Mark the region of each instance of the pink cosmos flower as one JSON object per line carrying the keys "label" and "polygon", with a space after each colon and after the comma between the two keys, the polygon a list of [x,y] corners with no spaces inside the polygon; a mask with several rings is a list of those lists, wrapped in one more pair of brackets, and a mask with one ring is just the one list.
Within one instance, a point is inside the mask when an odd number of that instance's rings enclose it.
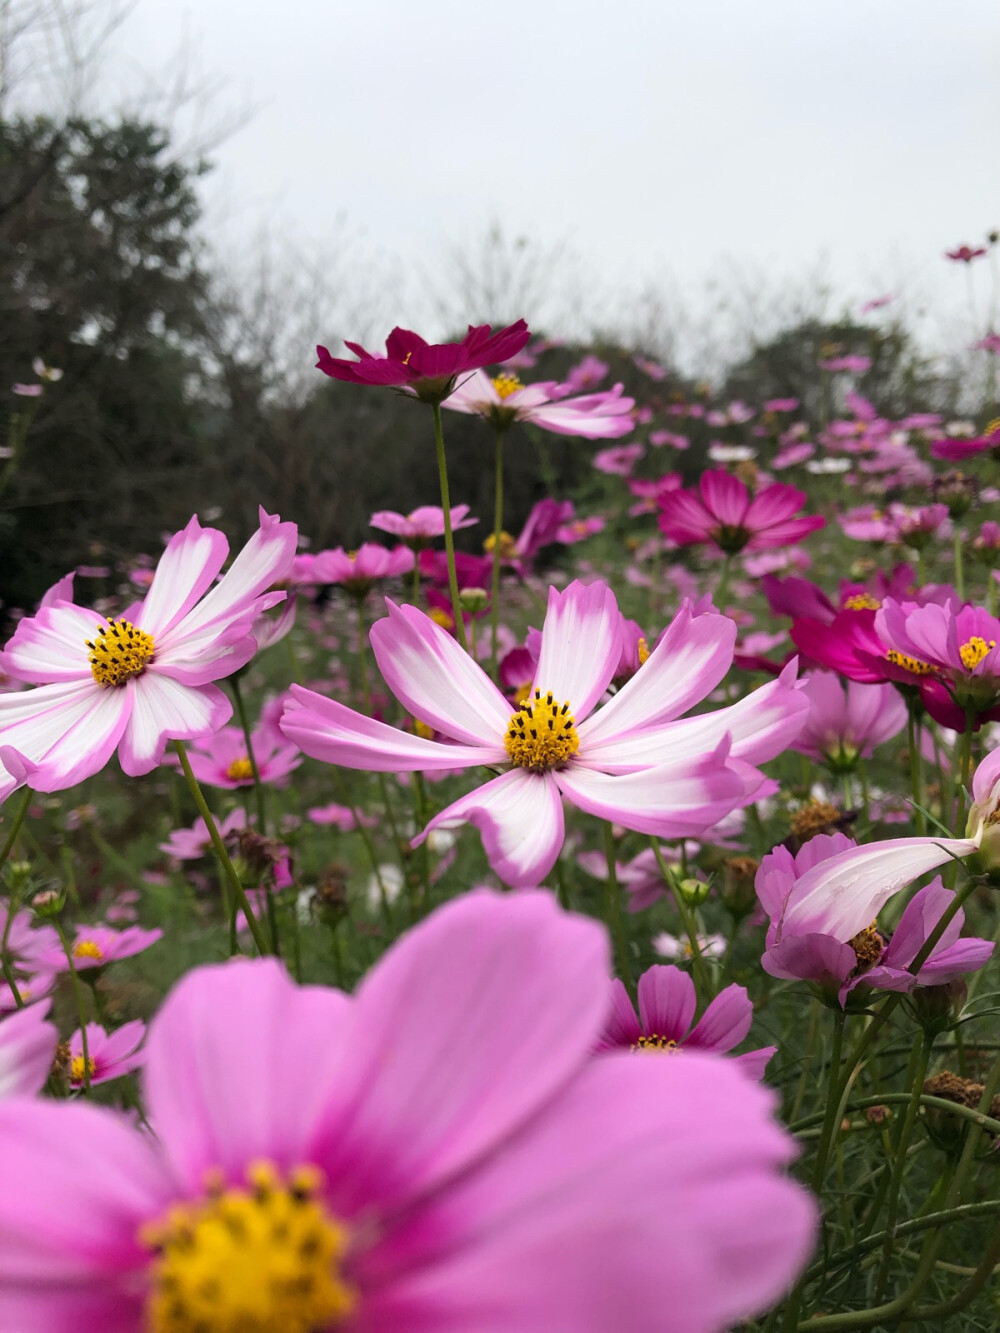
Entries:
{"label": "pink cosmos flower", "polygon": [[261,525],[216,586],[212,586],[226,558],[229,544],[222,532],[202,528],[196,517],[169,541],[145,599],[116,620],[66,601],[57,601],[20,622],[0,659],[0,670],[37,688],[0,697],[0,800],[23,782],[42,793],[67,788],[100,771],[117,748],[123,770],[132,777],[149,772],[161,762],[169,739],[191,740],[213,733],[231,717],[232,705],[213,681],[229,675],[249,661],[258,647],[251,630],[262,611],[284,599],[285,593],[264,591],[288,573],[295,551],[296,527],[260,510]]}
{"label": "pink cosmos flower", "polygon": [[859,374],[863,374],[870,369],[872,362],[870,358],[859,354],[851,354],[825,360],[819,362],[820,368],[833,373],[843,372]]}
{"label": "pink cosmos flower", "polygon": [[865,301],[860,307],[860,314],[866,314],[885,307],[896,299],[895,294],[889,293]]}
{"label": "pink cosmos flower", "polygon": [[[694,957],[690,939],[672,935],[667,932],[662,932],[653,937],[651,942],[654,949],[661,957],[690,961]],[[720,934],[699,934],[696,936],[699,952],[703,958],[719,959],[724,957],[728,947],[728,943],[725,936]]]}
{"label": "pink cosmos flower", "polygon": [[399,577],[411,572],[414,568],[415,556],[411,547],[402,544],[390,550],[376,543],[363,543],[356,550],[348,552],[341,547],[316,553],[310,563],[308,583],[338,584],[354,595],[362,597],[375,583],[384,579]]}
{"label": "pink cosmos flower", "polygon": [[690,440],[685,436],[663,429],[650,432],[649,441],[650,445],[657,447],[668,446],[680,451],[690,449]]}
{"label": "pink cosmos flower", "polygon": [[765,401],[762,408],[763,412],[782,413],[795,411],[799,407],[800,403],[798,398],[788,397],[790,398],[776,398]]}
{"label": "pink cosmos flower", "polygon": [[[163,932],[159,929],[148,930],[135,926],[118,931],[99,924],[77,925],[71,950],[74,968],[79,971],[98,967],[141,953],[161,939]],[[44,952],[39,959],[40,966],[53,972],[68,971],[69,965],[65,953],[60,947]]]}
{"label": "pink cosmos flower", "polygon": [[51,925],[35,925],[31,912],[26,910],[16,911],[8,927],[9,905],[0,899],[0,939],[6,938],[6,951],[9,962],[19,971],[33,971],[44,954],[59,946],[59,935]]}
{"label": "pink cosmos flower", "polygon": [[981,435],[967,437],[957,436],[948,436],[933,441],[930,447],[931,455],[941,460],[960,462],[981,453],[989,451],[1000,453],[1000,426],[994,426],[993,430],[987,430]]}
{"label": "pink cosmos flower", "polygon": [[972,345],[974,350],[985,350],[1000,354],[1000,334],[994,333],[990,333],[983,338]]}
{"label": "pink cosmos flower", "polygon": [[620,614],[612,591],[602,582],[585,587],[575,581],[563,593],[551,587],[532,696],[515,711],[478,665],[435,622],[416,608],[387,602],[388,616],[375,623],[369,636],[382,677],[409,714],[450,740],[447,744],[399,731],[297,686],[280,724],[285,735],[311,756],[350,768],[398,772],[500,766],[507,770],[437,814],[415,841],[418,845],[430,830],[470,822],[479,828],[493,869],[513,886],[538,885],[554,864],[564,839],[563,797],[586,812],[664,838],[694,836],[749,800],[764,780],[753,766],[781,752],[797,730],[808,703],[798,697],[794,667],[732,707],[681,721],[679,716],[713,690],[731,666],[736,633],[733,622],[717,614],[681,609],[639,671],[593,717],[589,716],[609,686],[621,660]]}
{"label": "pink cosmos flower", "polygon": [[810,700],[810,711],[805,723],[790,747],[839,772],[850,772],[855,768],[859,759],[870,757],[874,749],[900,732],[907,723],[907,706],[893,685],[886,684],[862,684],[848,679],[843,687],[839,678],[831,672],[817,671],[804,676],[803,694]]}
{"label": "pink cosmos flower", "polygon": [[[324,806],[307,809],[307,816],[312,823],[324,826],[334,826],[344,833],[359,827],[353,809],[336,803],[330,803]],[[367,827],[373,827],[377,822],[374,817],[360,815],[360,823]]]}
{"label": "pink cosmos flower", "polygon": [[985,247],[971,247],[964,244],[954,249],[945,252],[945,256],[951,260],[961,262],[968,264],[977,258],[986,255],[988,251]]}
{"label": "pink cosmos flower", "polygon": [[342,1329],[346,1333],[554,1333],[660,1332],[666,1309],[675,1333],[716,1333],[765,1309],[786,1290],[808,1257],[815,1231],[816,1203],[782,1171],[796,1153],[791,1138],[772,1120],[775,1098],[723,1058],[694,1051],[677,1060],[591,1055],[607,1011],[608,942],[595,922],[565,915],[541,892],[508,898],[479,891],[450,903],[391,948],[352,997],[329,988],[295,986],[275,960],[243,960],[188,973],[150,1024],[142,1085],[153,1137],[101,1106],[13,1097],[0,1104],[5,1163],[0,1180],[0,1326],[14,1333],[138,1333],[185,1319],[192,1328]]}
{"label": "pink cosmos flower", "polygon": [[0,1101],[15,1094],[31,1096],[39,1092],[45,1083],[52,1067],[58,1041],[58,1031],[46,1018],[50,1003],[46,1001],[14,1012],[0,1023]]}
{"label": "pink cosmos flower", "polygon": [[[742,1042],[749,1032],[753,1015],[753,1005],[745,988],[735,984],[724,988],[709,1004],[696,1024],[692,1027],[697,1005],[695,984],[688,974],[676,966],[655,965],[645,971],[638,981],[638,1016],[623,984],[617,978],[611,982],[612,1002],[598,1045],[600,1051],[627,1049],[632,1051],[665,1052],[702,1050],[726,1054]],[[750,1078],[760,1080],[777,1047],[770,1046],[732,1058]]]}
{"label": "pink cosmos flower", "polygon": [[565,544],[575,544],[602,531],[606,525],[606,520],[597,514],[586,518],[576,518],[560,526],[556,534],[556,539]]}
{"label": "pink cosmos flower", "polygon": [[[211,839],[205,820],[198,818],[190,828],[172,831],[166,842],[159,845],[159,850],[178,861],[197,859],[210,854],[212,847]],[[223,820],[217,822],[219,832],[224,840],[237,830],[246,827],[247,819],[245,809],[238,807]]]}
{"label": "pink cosmos flower", "polygon": [[1000,706],[1000,621],[983,609],[950,601],[923,605],[887,598],[875,616],[875,629],[881,638],[892,645],[897,654],[924,664],[925,670],[935,669],[959,709],[971,713],[980,719],[994,716]]}
{"label": "pink cosmos flower", "polygon": [[635,464],[643,455],[645,451],[640,443],[601,450],[595,454],[593,460],[593,465],[595,469],[609,475],[627,476],[632,470]]}
{"label": "pink cosmos flower", "polygon": [[483,417],[500,430],[506,430],[516,421],[524,421],[555,433],[592,439],[621,437],[634,429],[634,399],[624,396],[623,386],[620,382],[610,390],[582,396],[566,397],[570,386],[561,386],[553,380],[524,386],[515,374],[503,373],[493,379],[480,369],[461,380],[442,406],[457,411]]}
{"label": "pink cosmos flower", "polygon": [[[254,779],[245,736],[241,727],[228,726],[204,741],[192,744],[188,753],[191,768],[199,783],[230,790],[254,785]],[[259,729],[251,734],[253,751],[262,783],[280,787],[287,785],[288,776],[302,763],[301,752],[270,730]]]}
{"label": "pink cosmos flower", "polygon": [[587,354],[581,361],[569,371],[566,383],[567,392],[577,393],[583,390],[595,388],[607,374],[609,370],[609,365],[591,354]]}
{"label": "pink cosmos flower", "polygon": [[522,350],[530,337],[526,322],[519,321],[493,334],[490,325],[469,326],[466,336],[458,343],[429,344],[416,333],[396,327],[386,340],[386,356],[375,357],[358,344],[346,341],[347,348],[357,356],[357,361],[332,357],[326,347],[317,346],[317,368],[333,378],[358,384],[408,387],[422,400],[440,404],[452,393],[458,375],[489,365],[501,363]]}
{"label": "pink cosmos flower", "polygon": [[698,488],[679,490],[661,495],[659,525],[662,532],[680,545],[712,543],[728,554],[748,549],[752,551],[790,545],[826,524],[821,516],[793,517],[806,501],[806,493],[778,482],[764,487],[751,499],[747,488],[740,480],[724,471],[715,470],[702,473]]}
{"label": "pink cosmos flower", "polygon": [[777,847],[762,860],[756,879],[757,894],[770,922],[762,965],[769,974],[782,978],[812,980],[837,992],[842,1007],[850,991],[861,984],[873,989],[908,990],[918,985],[938,985],[983,966],[994,952],[991,942],[975,939],[959,940],[965,914],[957,913],[918,974],[907,970],[955,895],[937,879],[916,894],[905,910],[891,940],[873,924],[887,900],[928,870],[948,859],[966,840],[900,839],[861,848],[842,833],[814,837],[793,857],[786,847]]}
{"label": "pink cosmos flower", "polygon": [[69,1041],[69,1081],[72,1088],[82,1088],[87,1083],[95,1085],[122,1077],[140,1067],[144,1063],[145,1053],[139,1049],[145,1036],[147,1026],[140,1019],[125,1024],[111,1034],[95,1022],[86,1025],[87,1043],[86,1072],[81,1030],[74,1031]]}
{"label": "pink cosmos flower", "polygon": [[31,1006],[50,995],[56,985],[58,977],[53,971],[35,973],[27,977],[16,977],[18,995],[17,1000],[6,981],[0,982],[0,1017],[19,1011],[22,1006]]}
{"label": "pink cosmos flower", "polygon": [[792,443],[780,451],[771,461],[771,467],[776,470],[783,470],[805,461],[813,456],[815,452],[815,447],[807,442]]}
{"label": "pink cosmos flower", "polygon": [[635,366],[650,379],[658,382],[667,377],[668,370],[658,362],[640,355],[636,354],[632,359]]}
{"label": "pink cosmos flower", "polygon": [[[409,543],[421,544],[444,534],[444,514],[441,507],[429,505],[419,507],[406,515],[390,511],[378,511],[371,516],[370,525],[392,534]],[[468,517],[469,505],[459,505],[449,509],[452,531],[476,524],[479,520],[474,517]]]}
{"label": "pink cosmos flower", "polygon": [[[666,893],[666,885],[656,856],[652,848],[646,848],[626,863],[616,862],[616,881],[627,896],[626,910],[632,913],[638,913],[664,897]],[[576,863],[587,873],[602,881],[607,879],[607,858],[603,851],[580,852]],[[679,861],[679,854],[675,849],[665,845],[660,847],[661,856],[668,865]],[[698,852],[698,843],[688,843],[688,847]]]}

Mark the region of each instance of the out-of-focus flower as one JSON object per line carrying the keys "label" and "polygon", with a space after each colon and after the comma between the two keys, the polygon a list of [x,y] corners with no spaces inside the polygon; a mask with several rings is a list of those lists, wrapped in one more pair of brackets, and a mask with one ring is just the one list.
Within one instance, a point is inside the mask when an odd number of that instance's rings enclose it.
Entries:
{"label": "out-of-focus flower", "polygon": [[635,464],[645,453],[644,447],[640,443],[601,450],[594,455],[593,462],[594,468],[606,474],[626,476],[631,472]]}
{"label": "out-of-focus flower", "polygon": [[[213,737],[192,744],[188,753],[192,771],[200,783],[219,788],[231,790],[254,785],[254,777],[245,735],[241,727],[229,726],[221,729]],[[250,737],[261,782],[278,788],[286,785],[289,776],[302,762],[301,752],[270,730],[257,729]]]}
{"label": "out-of-focus flower", "polygon": [[606,527],[606,521],[602,516],[594,515],[587,518],[576,518],[560,526],[556,534],[556,539],[565,544],[574,544],[600,532]]}
{"label": "out-of-focus flower", "polygon": [[826,524],[821,516],[793,517],[806,501],[806,493],[777,482],[764,487],[752,499],[744,483],[722,470],[703,472],[697,489],[678,490],[661,495],[659,525],[662,532],[680,545],[711,543],[727,554],[790,545]]}
{"label": "out-of-focus flower", "polygon": [[386,356],[374,356],[358,344],[346,341],[346,345],[359,360],[355,361],[332,357],[326,347],[317,346],[317,368],[332,378],[359,384],[410,388],[423,401],[440,404],[454,391],[457,375],[490,365],[501,363],[523,349],[530,336],[526,322],[519,320],[514,324],[494,333],[489,325],[471,326],[463,339],[457,343],[429,344],[416,333],[396,327],[386,340]]}
{"label": "out-of-focus flower", "polygon": [[52,1066],[58,1040],[58,1031],[46,1018],[50,1003],[46,1001],[19,1010],[0,1021],[0,1101],[15,1094],[31,1096],[39,1092],[45,1083]]}
{"label": "out-of-focus flower", "polygon": [[869,370],[872,364],[871,358],[860,354],[850,354],[819,361],[820,368],[832,373],[843,373],[864,374]]}
{"label": "out-of-focus flower", "polygon": [[[369,525],[388,532],[410,544],[422,544],[444,534],[444,512],[440,506],[420,506],[406,515],[391,511],[378,511],[371,516]],[[457,505],[449,509],[452,531],[478,523],[478,518],[468,517],[469,505]]]}
{"label": "out-of-focus flower", "polygon": [[977,258],[986,255],[988,252],[986,247],[971,247],[968,245],[964,244],[953,249],[945,252],[945,257],[951,260],[968,264]]}
{"label": "out-of-focus flower", "polygon": [[389,549],[376,543],[361,543],[356,550],[346,551],[341,547],[316,553],[311,568],[309,582],[340,585],[353,595],[360,597],[366,594],[376,582],[405,575],[413,570],[415,561],[414,551],[410,546],[402,545]]}
{"label": "out-of-focus flower", "polygon": [[331,803],[320,807],[312,807],[307,810],[307,816],[312,823],[323,826],[334,826],[344,833],[353,830],[359,826],[372,827],[377,822],[373,816],[361,815],[356,819],[355,811],[348,807],[335,803]]}
{"label": "out-of-focus flower", "polygon": [[[147,930],[136,926],[117,931],[99,924],[77,925],[70,951],[74,968],[79,971],[99,967],[143,952],[161,939],[163,932],[158,929]],[[70,966],[62,947],[45,951],[39,960],[40,966],[53,972],[67,971]]]}
{"label": "out-of-focus flower", "polygon": [[[190,828],[172,831],[166,842],[161,844],[158,849],[177,861],[198,859],[209,854],[212,847],[212,841],[205,821],[199,817]],[[223,820],[216,822],[220,835],[224,840],[237,831],[246,827],[247,819],[245,810],[241,807],[237,807]]]}
{"label": "out-of-focus flower", "polygon": [[135,1020],[110,1033],[97,1023],[86,1024],[87,1056],[84,1056],[82,1034],[78,1028],[69,1039],[69,1065],[68,1074],[71,1087],[80,1089],[87,1083],[95,1085],[122,1077],[140,1067],[144,1061],[144,1052],[140,1050],[146,1031],[146,1024],[140,1020]]}
{"label": "out-of-focus flower", "polygon": [[879,309],[883,308],[891,303],[896,299],[895,294],[885,294],[880,296],[870,299],[861,304],[860,309],[860,314],[867,314]]}
{"label": "out-of-focus flower", "polygon": [[810,714],[790,747],[828,766],[837,772],[852,772],[859,759],[870,757],[875,747],[898,734],[907,723],[907,708],[899,694],[890,684],[862,684],[848,679],[843,687],[840,679],[831,672],[819,671],[806,674],[803,692],[810,701]]}
{"label": "out-of-focus flower", "polygon": [[605,378],[609,370],[609,365],[591,354],[587,354],[581,361],[569,371],[565,384],[567,392],[578,393],[584,390],[593,389]]}
{"label": "out-of-focus flower", "polygon": [[[652,945],[656,953],[663,957],[674,959],[689,960],[694,956],[690,940],[686,937],[677,937],[666,932],[662,932],[653,937]],[[711,959],[724,957],[728,946],[726,938],[723,934],[697,935],[698,950],[702,957]]]}
{"label": "out-of-focus flower", "polygon": [[506,430],[516,421],[524,421],[555,433],[592,439],[621,437],[634,429],[634,399],[624,396],[623,384],[617,383],[611,390],[577,397],[566,397],[566,387],[550,381],[524,386],[515,375],[504,373],[492,378],[482,371],[477,371],[461,380],[442,406],[458,411],[484,417],[499,430]]}

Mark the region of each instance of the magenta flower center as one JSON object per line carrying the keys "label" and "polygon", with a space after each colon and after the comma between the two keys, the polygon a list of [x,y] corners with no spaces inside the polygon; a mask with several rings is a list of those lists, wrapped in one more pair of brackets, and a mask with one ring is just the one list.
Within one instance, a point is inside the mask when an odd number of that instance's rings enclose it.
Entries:
{"label": "magenta flower center", "polygon": [[126,620],[117,620],[111,617],[106,626],[98,626],[96,639],[85,643],[90,652],[88,659],[94,680],[103,687],[121,687],[131,677],[142,673],[153,656],[155,646],[153,637]]}
{"label": "magenta flower center", "polygon": [[564,766],[579,749],[579,739],[568,701],[560,704],[549,691],[545,696],[538,688],[532,694],[511,717],[504,740],[505,749],[513,765],[540,773]]}
{"label": "magenta flower center", "polygon": [[250,1333],[254,1330],[279,1330],[283,1333],[318,1333],[343,1321],[356,1306],[356,1293],[340,1276],[340,1266],[348,1244],[348,1233],[317,1198],[322,1176],[315,1167],[299,1167],[283,1178],[270,1163],[256,1163],[247,1170],[246,1187],[223,1189],[220,1176],[202,1200],[174,1205],[164,1217],[142,1228],[140,1242],[155,1252],[146,1307],[146,1327],[150,1333]]}

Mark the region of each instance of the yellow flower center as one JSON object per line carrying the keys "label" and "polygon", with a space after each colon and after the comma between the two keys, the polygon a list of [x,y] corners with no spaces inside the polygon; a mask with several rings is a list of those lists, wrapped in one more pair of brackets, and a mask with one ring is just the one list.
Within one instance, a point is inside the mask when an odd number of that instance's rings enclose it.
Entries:
{"label": "yellow flower center", "polygon": [[857,959],[855,974],[862,974],[871,970],[880,961],[884,948],[884,943],[875,922],[850,939],[848,943],[854,952]]}
{"label": "yellow flower center", "polygon": [[988,422],[984,432],[986,435],[990,435],[997,431],[1000,431],[1000,417],[997,417]]}
{"label": "yellow flower center", "polygon": [[638,638],[637,651],[638,661],[640,666],[644,665],[649,658],[650,652],[646,638],[643,635]]}
{"label": "yellow flower center", "polygon": [[425,739],[431,740],[434,736],[434,728],[425,722],[419,719],[414,719],[413,726],[414,734]]}
{"label": "yellow flower center", "polygon": [[249,781],[253,779],[253,769],[249,757],[243,757],[233,760],[226,769],[226,774],[229,779],[233,781]]}
{"label": "yellow flower center", "polygon": [[516,375],[503,372],[491,380],[499,399],[504,400],[525,387]]}
{"label": "yellow flower center", "polygon": [[932,672],[933,668],[929,665],[892,649],[886,652],[887,661],[906,670],[918,675],[926,675]]}
{"label": "yellow flower center", "polygon": [[175,1205],[162,1219],[142,1229],[140,1241],[156,1252],[146,1306],[146,1329],[151,1333],[297,1333],[323,1333],[347,1317],[356,1305],[356,1293],[341,1278],[338,1266],[348,1245],[348,1233],[317,1198],[321,1176],[314,1167],[297,1168],[285,1181],[269,1163],[258,1163],[248,1168],[246,1188],[224,1189],[217,1183],[203,1200]]}
{"label": "yellow flower center", "polygon": [[154,638],[128,621],[109,618],[106,626],[98,626],[96,640],[86,642],[86,646],[90,651],[89,662],[94,680],[103,687],[124,685],[130,677],[141,674],[154,655]]}
{"label": "yellow flower center", "polygon": [[428,612],[429,618],[446,630],[451,630],[454,626],[454,620],[452,615],[441,607],[433,607]]}
{"label": "yellow flower center", "polygon": [[853,595],[847,598],[844,603],[844,609],[856,610],[869,609],[875,610],[879,608],[880,604],[879,600],[869,593],[862,593]]}
{"label": "yellow flower center", "polygon": [[80,1055],[72,1058],[70,1066],[70,1081],[77,1084],[83,1084],[86,1078],[93,1079],[96,1072],[96,1064],[93,1058],[88,1058],[85,1063],[84,1057]]}
{"label": "yellow flower center", "polygon": [[981,636],[972,636],[969,640],[960,646],[959,653],[962,662],[965,668],[970,671],[975,669],[996,645],[996,640],[985,641]]}
{"label": "yellow flower center", "polygon": [[89,939],[83,939],[76,942],[73,948],[73,957],[79,959],[89,958],[100,962],[103,958],[103,952],[99,945],[93,940]]}
{"label": "yellow flower center", "polygon": [[632,1048],[633,1050],[648,1051],[652,1050],[671,1053],[679,1049],[678,1044],[675,1040],[665,1038],[656,1034],[642,1035]]}
{"label": "yellow flower center", "polygon": [[[515,545],[515,538],[509,533],[501,530],[499,546],[501,558],[509,558],[514,555]],[[488,553],[492,553],[496,545],[496,534],[490,534],[483,540],[483,549]]]}
{"label": "yellow flower center", "polygon": [[512,764],[540,773],[563,766],[579,749],[579,740],[569,702],[558,703],[551,692],[544,695],[536,688],[532,697],[521,704],[519,709],[512,714],[504,740],[504,745]]}

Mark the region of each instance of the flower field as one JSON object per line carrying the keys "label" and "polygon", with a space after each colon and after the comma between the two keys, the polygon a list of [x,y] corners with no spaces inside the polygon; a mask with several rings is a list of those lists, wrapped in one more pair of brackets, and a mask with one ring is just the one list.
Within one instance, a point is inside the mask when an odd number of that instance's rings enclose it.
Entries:
{"label": "flower field", "polygon": [[[1000,626],[996,564],[1000,533],[995,332],[976,345],[984,389],[960,411],[935,410],[871,379],[881,302],[871,302],[872,335],[821,346],[802,395],[743,397],[681,378],[641,349],[563,348],[518,322],[437,345],[397,327],[380,350],[318,348],[317,384],[396,405],[426,444],[408,512],[366,508],[362,543],[326,547],[264,493],[247,541],[231,541],[203,509],[152,549],[66,572],[33,607],[11,608],[0,665],[0,1324],[3,1333],[677,1333],[996,1328],[1000,1319],[1000,969]],[[34,418],[63,391],[59,372],[38,361],[32,381],[14,386],[0,499],[30,451]],[[456,484],[448,440],[474,430],[486,507]],[[561,487],[552,441],[576,450],[577,485]],[[991,244],[948,254],[970,267]]]}

